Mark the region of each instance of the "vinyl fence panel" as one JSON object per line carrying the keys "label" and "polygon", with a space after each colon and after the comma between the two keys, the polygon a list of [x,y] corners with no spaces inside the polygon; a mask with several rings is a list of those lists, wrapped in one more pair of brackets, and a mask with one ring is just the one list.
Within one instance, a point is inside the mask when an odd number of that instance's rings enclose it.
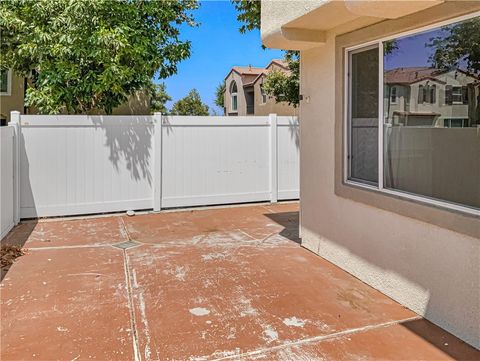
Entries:
{"label": "vinyl fence panel", "polygon": [[60,116],[21,115],[21,148],[20,161],[21,217],[51,216],[119,211],[130,209],[145,209],[152,208],[152,142],[153,122],[150,116]]}
{"label": "vinyl fence panel", "polygon": [[172,207],[258,201],[270,199],[269,168],[269,128],[268,117],[174,117],[164,117],[162,129],[162,146],[162,207]]}
{"label": "vinyl fence panel", "polygon": [[22,218],[112,212],[129,210],[150,209],[236,203],[298,198],[299,174],[298,120],[294,117],[279,117],[272,115],[265,117],[225,117],[163,116],[157,114],[153,116],[112,116],[20,115],[19,145],[20,191],[20,212]]}
{"label": "vinyl fence panel", "polygon": [[278,154],[277,159],[278,165],[277,169],[278,175],[278,200],[295,199],[299,199],[299,152],[300,140],[298,119],[295,117],[278,117],[277,124],[277,150]]}
{"label": "vinyl fence panel", "polygon": [[0,172],[0,239],[2,239],[10,230],[14,225],[15,221],[14,216],[14,160],[15,156],[14,151],[14,128],[10,126],[6,127],[0,127],[0,163],[1,167]]}

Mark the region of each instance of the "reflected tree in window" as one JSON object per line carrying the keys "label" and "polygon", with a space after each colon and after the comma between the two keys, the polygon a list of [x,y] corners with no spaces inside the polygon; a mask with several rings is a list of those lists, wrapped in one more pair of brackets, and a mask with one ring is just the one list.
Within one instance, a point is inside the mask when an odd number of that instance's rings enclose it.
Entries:
{"label": "reflected tree in window", "polygon": [[443,70],[460,67],[471,73],[480,73],[480,18],[476,18],[442,28],[443,35],[434,37],[430,41],[428,46],[433,48],[434,52],[430,59],[434,67]]}

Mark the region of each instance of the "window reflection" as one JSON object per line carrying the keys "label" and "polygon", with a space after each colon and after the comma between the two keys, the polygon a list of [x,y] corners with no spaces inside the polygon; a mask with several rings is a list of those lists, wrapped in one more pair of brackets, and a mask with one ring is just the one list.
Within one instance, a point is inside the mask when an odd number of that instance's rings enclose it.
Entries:
{"label": "window reflection", "polygon": [[473,19],[412,36],[399,38],[384,44],[384,187],[395,189],[470,206],[480,209],[480,52],[478,46],[480,42],[480,18]]}

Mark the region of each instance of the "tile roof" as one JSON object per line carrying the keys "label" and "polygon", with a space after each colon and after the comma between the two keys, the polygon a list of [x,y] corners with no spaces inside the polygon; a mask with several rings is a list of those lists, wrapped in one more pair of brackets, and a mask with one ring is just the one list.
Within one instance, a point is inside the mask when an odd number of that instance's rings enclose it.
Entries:
{"label": "tile roof", "polygon": [[234,66],[232,69],[241,75],[257,75],[262,74],[265,70],[265,68],[260,68],[248,66],[247,67],[241,66]]}
{"label": "tile roof", "polygon": [[441,70],[429,67],[406,67],[404,68],[397,68],[390,70],[385,73],[385,82],[388,84],[396,83],[397,84],[411,84],[421,80],[431,78],[439,74],[444,72]]}

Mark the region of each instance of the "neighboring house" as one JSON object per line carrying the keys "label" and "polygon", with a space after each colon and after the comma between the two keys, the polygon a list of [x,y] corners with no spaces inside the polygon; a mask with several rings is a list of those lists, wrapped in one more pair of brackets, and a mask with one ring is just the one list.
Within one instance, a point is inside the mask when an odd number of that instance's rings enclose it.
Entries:
{"label": "neighboring house", "polygon": [[[459,27],[461,34],[469,33],[460,27],[480,21],[480,2],[431,0],[415,1],[308,0],[304,1],[262,1],[261,31],[263,44],[267,47],[301,51],[300,90],[302,98],[299,109],[301,119],[300,140],[300,231],[303,246],[318,254],[476,347],[480,347],[479,327],[480,323],[480,94],[478,77],[459,69],[447,71],[431,68],[434,46],[429,39],[441,37],[447,42],[448,28]],[[479,46],[465,37],[462,43],[448,43],[445,49],[476,52]],[[394,42],[394,51],[384,56],[384,48]],[[458,67],[464,69],[467,63],[460,58]]]}
{"label": "neighboring house", "polygon": [[10,117],[10,112],[16,110],[25,113],[24,101],[25,83],[25,79],[16,75],[10,70],[0,71],[0,125],[5,125]]}
{"label": "neighboring house", "polygon": [[245,67],[235,66],[231,69],[225,79],[226,88],[224,96],[225,114],[229,116],[262,115],[267,115],[273,113],[280,115],[297,115],[297,109],[285,102],[277,103],[273,97],[267,96],[263,90],[262,85],[266,75],[273,70],[288,72],[288,67],[285,61],[274,59],[264,68],[260,68],[249,66]]}
{"label": "neighboring house", "polygon": [[[0,118],[4,124],[10,120],[10,111],[18,111],[22,114],[35,114],[37,113],[35,109],[26,107],[24,103],[25,93],[27,83],[25,79],[16,75],[10,70],[6,71],[2,71],[0,75]],[[148,96],[146,96],[144,92],[138,92],[138,93],[130,97],[128,101],[113,110],[113,115],[143,115],[150,114],[150,101]]]}
{"label": "neighboring house", "polygon": [[395,125],[418,126],[454,127],[470,127],[476,118],[468,112],[476,108],[478,93],[478,77],[461,69],[441,70],[429,67],[414,67],[412,68],[396,68],[385,72],[385,100],[384,109],[388,115],[387,120]]}

